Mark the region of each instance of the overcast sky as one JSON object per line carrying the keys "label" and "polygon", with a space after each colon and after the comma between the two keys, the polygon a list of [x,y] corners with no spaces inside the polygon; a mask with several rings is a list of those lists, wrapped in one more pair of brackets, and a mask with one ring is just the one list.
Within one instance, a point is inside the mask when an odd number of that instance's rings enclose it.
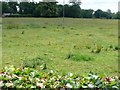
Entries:
{"label": "overcast sky", "polygon": [[[102,9],[103,11],[107,11],[107,9],[109,9],[113,12],[117,12],[118,10],[118,3],[120,0],[81,0],[82,3],[81,6],[82,9],[95,9],[93,10]],[[63,0],[57,0],[58,2],[62,4],[63,2]],[[65,3],[68,3],[69,0],[65,0]],[[41,0],[33,0],[36,1],[43,1]]]}

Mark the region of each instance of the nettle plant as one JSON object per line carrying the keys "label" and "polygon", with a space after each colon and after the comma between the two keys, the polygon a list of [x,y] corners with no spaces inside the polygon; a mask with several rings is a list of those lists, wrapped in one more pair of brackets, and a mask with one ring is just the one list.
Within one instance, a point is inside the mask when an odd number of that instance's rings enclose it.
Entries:
{"label": "nettle plant", "polygon": [[85,89],[87,88],[99,90],[111,90],[109,89],[119,90],[120,88],[119,83],[120,85],[120,81],[117,76],[113,77],[107,77],[90,72],[87,76],[82,76],[76,75],[72,73],[64,74],[59,74],[56,72],[52,70],[51,70],[47,72],[42,69],[42,67],[40,71],[36,70],[33,68],[26,67],[22,68],[16,68],[13,66],[9,66],[11,67],[5,67],[0,74],[0,88],[3,89],[35,89],[37,90],[46,88],[51,89],[60,89],[64,88],[77,89]]}

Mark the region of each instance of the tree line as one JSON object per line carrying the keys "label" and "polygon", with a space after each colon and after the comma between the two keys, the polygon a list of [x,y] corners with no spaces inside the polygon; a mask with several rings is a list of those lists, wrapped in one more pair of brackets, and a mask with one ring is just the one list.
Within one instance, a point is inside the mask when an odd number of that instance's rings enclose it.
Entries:
{"label": "tree line", "polygon": [[32,2],[19,2],[21,3],[15,2],[2,2],[2,14],[4,15],[6,13],[10,13],[9,17],[63,17],[64,14],[64,17],[81,18],[98,18],[115,19],[120,19],[120,12],[112,13],[110,9],[106,10],[108,11],[103,11],[100,9],[99,9],[95,11],[92,9],[81,9],[80,5],[77,3],[65,4],[64,6],[60,4],[57,4],[57,2],[38,2],[40,3]]}

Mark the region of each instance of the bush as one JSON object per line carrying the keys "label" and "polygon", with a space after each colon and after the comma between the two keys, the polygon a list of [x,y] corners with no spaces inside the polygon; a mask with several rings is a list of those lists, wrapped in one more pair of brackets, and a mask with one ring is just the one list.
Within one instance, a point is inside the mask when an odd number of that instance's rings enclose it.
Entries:
{"label": "bush", "polygon": [[5,90],[11,88],[11,90],[14,89],[33,89],[49,88],[54,89],[52,88],[56,89],[65,88],[74,88],[72,89],[80,88],[78,89],[82,90],[86,88],[89,88],[97,90],[111,90],[109,89],[119,90],[120,88],[119,83],[120,81],[117,76],[115,77],[104,77],[101,75],[96,74],[91,72],[86,76],[82,76],[75,75],[71,73],[69,73],[65,75],[60,75],[52,70],[48,72],[39,71],[32,68],[25,67],[23,68],[16,68],[13,66],[9,66],[11,67],[5,67],[0,74],[0,88]]}

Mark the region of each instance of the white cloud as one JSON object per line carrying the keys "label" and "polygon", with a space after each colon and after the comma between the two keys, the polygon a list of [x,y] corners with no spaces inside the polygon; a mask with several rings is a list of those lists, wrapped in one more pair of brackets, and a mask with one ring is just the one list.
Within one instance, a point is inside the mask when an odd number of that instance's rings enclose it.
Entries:
{"label": "white cloud", "polygon": [[[117,12],[118,10],[118,4],[119,0],[104,0],[106,1],[102,0],[97,0],[99,1],[93,0],[84,0],[81,6],[81,8],[88,9],[90,8],[95,10],[100,9],[104,10],[105,11],[108,9],[112,10],[112,12]],[[91,1],[91,2],[90,3],[90,1]]]}

